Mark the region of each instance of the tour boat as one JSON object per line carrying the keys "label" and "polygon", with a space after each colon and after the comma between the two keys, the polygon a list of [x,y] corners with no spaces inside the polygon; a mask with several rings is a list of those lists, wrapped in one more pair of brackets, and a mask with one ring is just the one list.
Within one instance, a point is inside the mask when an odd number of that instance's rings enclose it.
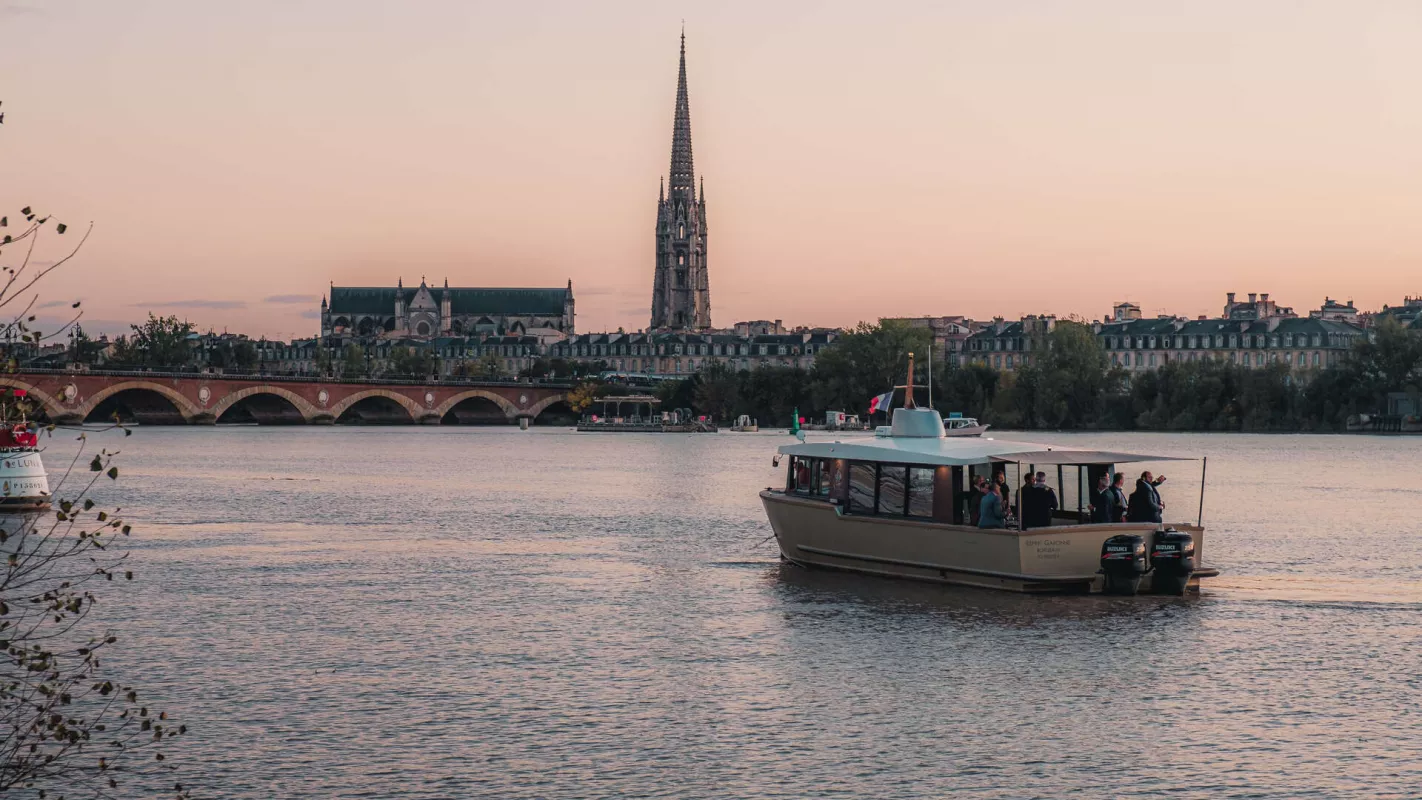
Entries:
{"label": "tour boat", "polygon": [[30,423],[22,421],[17,423],[0,423],[0,511],[26,511],[47,509],[50,504],[50,493],[46,475],[37,445],[37,436]]}
{"label": "tour boat", "polygon": [[895,410],[889,436],[844,441],[800,442],[778,448],[788,459],[785,487],[766,489],[760,495],[783,558],[798,565],[1025,592],[1198,593],[1200,580],[1219,573],[1202,565],[1206,537],[1202,521],[1172,523],[1140,522],[1091,523],[1084,500],[1076,500],[1076,510],[1058,509],[1047,528],[980,528],[971,524],[969,481],[978,474],[989,478],[1015,464],[1018,477],[1054,466],[1058,497],[1065,497],[1067,469],[1075,466],[1075,497],[1085,498],[1102,474],[1113,474],[1120,465],[1141,462],[1194,460],[1171,456],[1074,449],[1023,442],[948,437],[938,412],[909,406]]}

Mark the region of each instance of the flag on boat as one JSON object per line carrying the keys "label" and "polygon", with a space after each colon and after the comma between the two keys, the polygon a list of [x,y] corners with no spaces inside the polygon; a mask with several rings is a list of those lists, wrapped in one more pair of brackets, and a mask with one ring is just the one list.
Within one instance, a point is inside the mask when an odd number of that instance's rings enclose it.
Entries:
{"label": "flag on boat", "polygon": [[871,401],[869,408],[870,414],[880,411],[886,411],[891,403],[893,395],[893,389],[890,392],[874,397]]}

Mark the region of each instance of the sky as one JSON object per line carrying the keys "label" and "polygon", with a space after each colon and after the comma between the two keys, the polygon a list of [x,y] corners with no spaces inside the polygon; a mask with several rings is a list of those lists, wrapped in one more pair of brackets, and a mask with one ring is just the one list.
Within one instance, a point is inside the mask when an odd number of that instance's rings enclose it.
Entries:
{"label": "sky", "polygon": [[[200,327],[284,338],[316,334],[319,300],[328,286],[436,282],[465,286],[574,286],[580,332],[648,325],[658,181],[668,170],[679,32],[685,22],[695,164],[707,191],[712,322],[781,318],[789,325],[847,325],[884,316],[960,314],[979,319],[1037,313],[1101,318],[1115,301],[1137,301],[1146,313],[1219,314],[1226,292],[1263,292],[1303,313],[1329,296],[1372,309],[1422,290],[1422,101],[1422,4],[1414,2],[1023,0],[996,2],[505,2],[349,0],[0,0],[0,209],[11,216],[26,203],[69,223],[70,233],[41,241],[35,260],[56,260],[92,220],[85,248],[41,284],[40,304],[82,300],[90,330],[118,330],[152,312],[185,316]],[[0,266],[16,264],[15,248],[0,251]]]}

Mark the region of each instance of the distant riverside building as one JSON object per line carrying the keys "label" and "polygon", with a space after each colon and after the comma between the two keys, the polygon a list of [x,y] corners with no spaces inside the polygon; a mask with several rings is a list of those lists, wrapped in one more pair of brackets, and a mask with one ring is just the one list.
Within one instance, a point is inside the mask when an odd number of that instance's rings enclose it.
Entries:
{"label": "distant riverside building", "polygon": [[659,192],[655,231],[655,264],[650,329],[703,330],[711,328],[711,319],[707,265],[707,229],[704,178],[699,199],[696,193],[685,57],[685,36],[683,32],[675,105],[670,170],[665,189]]}
{"label": "distant riverside building", "polygon": [[1188,320],[1180,318],[1145,319],[1119,323],[1098,323],[1095,328],[1113,364],[1131,370],[1155,369],[1173,361],[1221,360],[1253,368],[1282,363],[1296,370],[1326,367],[1336,363],[1346,355],[1365,331],[1348,323],[1314,317],[1305,318],[1273,316],[1266,319],[1206,319]]}
{"label": "distant riverside building", "polygon": [[1271,300],[1268,293],[1257,294],[1249,293],[1247,302],[1236,302],[1236,292],[1228,292],[1226,303],[1224,307],[1223,318],[1233,320],[1260,320],[1278,317],[1292,318],[1296,316],[1291,308],[1281,307]]}
{"label": "distant riverside building", "polygon": [[417,288],[405,288],[400,280],[395,287],[331,287],[329,302],[323,296],[321,308],[321,337],[409,337],[427,339],[445,336],[568,335],[576,330],[572,281],[564,288],[450,288],[447,280],[442,288],[430,288],[423,279]]}
{"label": "distant riverside building", "polygon": [[1028,315],[1015,322],[1009,322],[999,316],[983,328],[967,337],[964,351],[960,352],[958,362],[959,366],[975,362],[1005,371],[1015,371],[1029,363],[1034,350],[1042,345],[1043,337],[1054,329],[1057,320],[1054,315]]}
{"label": "distant riverside building", "polygon": [[604,362],[609,371],[662,376],[688,375],[699,371],[715,360],[735,370],[750,370],[762,365],[810,369],[817,354],[831,345],[837,336],[835,331],[820,330],[793,333],[741,335],[730,333],[623,333],[578,335],[552,345],[548,351],[549,357],[587,364]]}
{"label": "distant riverside building", "polygon": [[1335,301],[1327,296],[1319,310],[1309,311],[1309,318],[1323,319],[1358,324],[1362,321],[1358,311],[1351,300],[1345,304]]}

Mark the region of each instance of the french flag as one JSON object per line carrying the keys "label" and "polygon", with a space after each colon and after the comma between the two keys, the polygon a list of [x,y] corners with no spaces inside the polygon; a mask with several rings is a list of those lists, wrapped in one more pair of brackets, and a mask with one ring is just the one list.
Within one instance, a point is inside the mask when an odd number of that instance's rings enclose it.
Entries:
{"label": "french flag", "polygon": [[871,401],[869,408],[869,413],[872,414],[881,411],[886,411],[891,403],[893,395],[892,389],[890,392],[874,397]]}

